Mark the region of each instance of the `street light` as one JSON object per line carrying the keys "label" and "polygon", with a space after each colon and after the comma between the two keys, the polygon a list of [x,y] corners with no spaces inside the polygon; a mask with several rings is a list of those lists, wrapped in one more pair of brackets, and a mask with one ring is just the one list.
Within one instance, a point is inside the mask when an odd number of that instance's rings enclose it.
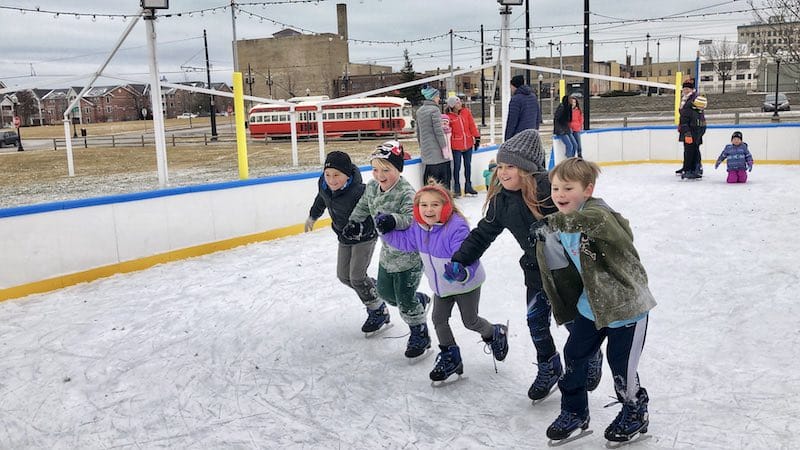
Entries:
{"label": "street light", "polygon": [[779,116],[778,109],[779,83],[780,67],[781,61],[782,60],[778,57],[776,60],[776,75],[775,98],[773,120],[778,120]]}
{"label": "street light", "polygon": [[538,79],[538,91],[539,101],[540,115],[541,117],[542,109],[542,97],[543,93],[542,89],[543,81],[544,76],[540,73],[539,72]]}

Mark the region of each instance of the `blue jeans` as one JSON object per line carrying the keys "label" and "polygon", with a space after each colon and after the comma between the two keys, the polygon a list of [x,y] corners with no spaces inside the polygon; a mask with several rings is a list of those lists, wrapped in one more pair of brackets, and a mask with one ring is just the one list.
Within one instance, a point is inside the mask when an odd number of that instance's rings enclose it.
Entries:
{"label": "blue jeans", "polygon": [[582,157],[582,148],[580,136],[581,132],[579,131],[573,131],[572,134],[574,141],[575,139],[576,147],[576,156],[583,158]]}
{"label": "blue jeans", "polygon": [[471,183],[471,162],[473,149],[469,149],[464,151],[453,150],[453,192],[457,194],[461,194],[460,173],[462,157],[463,158],[465,173],[465,184],[464,191],[465,193],[473,191]]}
{"label": "blue jeans", "polygon": [[566,152],[566,157],[569,158],[576,156],[577,143],[571,131],[566,134],[556,136],[565,144]]}

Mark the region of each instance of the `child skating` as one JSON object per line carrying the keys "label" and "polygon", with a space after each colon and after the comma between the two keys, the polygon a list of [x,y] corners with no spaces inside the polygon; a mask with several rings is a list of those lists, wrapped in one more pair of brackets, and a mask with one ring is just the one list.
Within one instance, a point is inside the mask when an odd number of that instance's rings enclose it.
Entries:
{"label": "child skating", "polygon": [[[468,329],[478,332],[489,347],[496,360],[501,361],[505,359],[508,349],[506,325],[492,324],[478,314],[481,286],[485,279],[484,270],[478,259],[468,266],[450,262],[450,258],[468,235],[470,230],[466,220],[456,206],[449,191],[439,184],[431,184],[421,188],[414,198],[414,218],[416,223],[404,230],[391,231],[386,228],[382,238],[391,246],[407,252],[418,251],[422,259],[426,276],[434,293],[432,320],[439,342],[440,351],[429,377],[434,382],[442,382],[455,373],[459,375],[463,374],[463,365],[459,348],[449,325],[449,319],[454,305],[458,305],[463,324]],[[383,222],[383,215],[379,215],[375,220]]]}
{"label": "child skating", "polygon": [[[591,361],[607,338],[607,359],[612,372],[617,399],[623,408],[605,431],[605,438],[612,442],[626,442],[647,431],[649,424],[648,393],[639,383],[637,369],[645,341],[649,311],[657,304],[649,290],[647,275],[633,244],[633,235],[628,221],[612,209],[601,199],[592,197],[599,168],[596,164],[577,158],[570,158],[557,165],[550,173],[552,198],[559,211],[533,224],[529,233],[532,242],[537,243],[536,251],[545,290],[552,304],[554,318],[558,324],[565,324],[570,334],[564,347],[565,371],[558,383],[562,396],[560,414],[547,429],[546,434],[552,441],[574,440],[585,435],[590,421],[587,390],[587,375]],[[572,436],[579,429],[581,434]]]}
{"label": "child skating", "polygon": [[715,169],[717,169],[721,163],[727,159],[727,183],[745,183],[748,177],[747,172],[752,171],[753,165],[753,158],[748,148],[748,145],[742,141],[742,132],[736,131],[732,134],[731,143],[726,146],[718,158],[715,164]]}
{"label": "child skating", "polygon": [[[362,223],[380,214],[381,218],[374,223],[378,231],[409,228],[413,220],[413,203],[415,192],[413,188],[401,175],[406,155],[401,144],[397,141],[388,141],[377,147],[370,157],[373,179],[367,184],[364,194],[356,205],[342,234],[351,240],[368,231]],[[401,251],[390,247],[384,242],[381,247],[377,281],[377,289],[379,297],[399,309],[401,317],[410,327],[410,333],[405,354],[407,358],[415,358],[424,354],[431,344],[427,326],[425,308],[430,299],[427,295],[415,292],[421,280],[422,264],[419,253]],[[386,326],[391,320],[384,301],[376,308],[368,309],[368,318],[364,328],[373,333]]]}

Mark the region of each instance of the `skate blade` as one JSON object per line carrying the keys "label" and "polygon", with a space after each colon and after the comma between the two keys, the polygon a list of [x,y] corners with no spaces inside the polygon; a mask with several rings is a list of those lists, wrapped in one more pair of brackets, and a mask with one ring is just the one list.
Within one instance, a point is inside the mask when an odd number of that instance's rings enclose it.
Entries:
{"label": "skate blade", "polygon": [[651,435],[639,432],[631,436],[629,440],[623,441],[607,441],[605,447],[610,449],[614,449],[623,447],[650,439],[653,436]]}
{"label": "skate blade", "polygon": [[453,379],[451,374],[451,376],[444,380],[438,381],[431,381],[431,387],[435,388],[439,388],[448,386],[469,379],[465,376],[461,375],[457,375],[457,377]]}
{"label": "skate blade", "polygon": [[433,353],[431,349],[432,348],[426,348],[424,353],[418,356],[412,358],[408,358],[408,365],[415,365],[421,362],[426,359],[429,355]]}
{"label": "skate blade", "polygon": [[548,447],[558,447],[590,435],[593,433],[593,430],[584,429],[586,430],[581,430],[581,432],[577,434],[573,435],[561,440],[552,440],[552,439],[548,441]]}
{"label": "skate blade", "polygon": [[366,332],[364,333],[364,337],[369,339],[383,334],[385,332],[393,327],[395,325],[391,322],[389,322],[377,330],[373,332]]}
{"label": "skate blade", "polygon": [[555,384],[550,390],[547,395],[540,399],[534,400],[532,400],[532,405],[534,406],[539,404],[543,402],[549,397],[551,396],[553,392],[557,389],[557,384]]}

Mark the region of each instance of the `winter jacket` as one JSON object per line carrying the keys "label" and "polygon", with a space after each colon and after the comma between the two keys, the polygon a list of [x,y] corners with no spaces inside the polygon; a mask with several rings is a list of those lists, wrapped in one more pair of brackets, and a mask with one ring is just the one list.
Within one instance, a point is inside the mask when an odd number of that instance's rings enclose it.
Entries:
{"label": "winter jacket", "polygon": [[727,144],[714,165],[716,169],[727,157],[727,171],[747,170],[753,166],[753,159],[746,143],[742,142],[739,146],[735,146],[732,144]]}
{"label": "winter jacket", "polygon": [[706,131],[706,119],[703,111],[693,106],[693,100],[697,97],[697,93],[693,93],[683,101],[683,105],[679,111],[679,141],[684,143],[686,135],[692,135],[693,144],[702,145],[702,138]]}
{"label": "winter jacket", "polygon": [[571,119],[569,124],[572,132],[578,132],[582,131],[584,118],[582,112],[579,108],[571,108]]}
{"label": "winter jacket", "polygon": [[557,108],[554,114],[553,126],[554,128],[553,135],[565,135],[571,133],[570,124],[572,117],[572,109],[568,102],[568,97],[564,97],[561,104]]}
{"label": "winter jacket", "polygon": [[433,165],[443,163],[449,161],[444,156],[442,151],[447,145],[447,141],[442,127],[441,112],[438,106],[433,102],[426,99],[416,113],[417,138],[420,148],[422,163],[426,165]]}
{"label": "winter jacket", "polygon": [[[519,261],[524,273],[526,286],[538,290],[542,289],[541,279],[537,262],[535,250],[530,244],[528,239],[529,227],[536,219],[523,200],[521,191],[509,191],[502,188],[497,195],[491,199],[488,205],[485,216],[471,232],[460,248],[451,259],[456,262],[468,265],[478,260],[502,231],[508,229],[517,241],[524,253]],[[538,200],[543,203],[540,212],[544,215],[557,211],[550,197],[550,183],[546,173],[537,173],[533,175],[536,179]]]}
{"label": "winter jacket", "polygon": [[462,107],[458,113],[450,112],[447,114],[450,120],[450,124],[452,132],[451,141],[452,150],[457,151],[464,151],[473,149],[474,145],[474,139],[481,137],[471,112],[468,108]]}
{"label": "winter jacket", "polygon": [[[581,210],[565,214],[558,212],[544,218],[551,229],[562,233],[581,233],[581,252],[579,256],[582,270],[580,274],[558,241],[558,233],[549,234],[546,241],[537,245],[536,252],[545,292],[552,305],[554,318],[560,325],[573,320],[577,313],[577,300],[584,289],[596,319],[595,326],[600,329],[616,321],[629,320],[647,312],[657,305],[648,287],[647,275],[633,244],[633,236],[628,220],[610,208],[601,198],[589,198]],[[578,290],[578,277],[583,286],[582,290]]]}
{"label": "winter jacket", "polygon": [[342,234],[342,230],[347,223],[354,208],[364,193],[365,189],[359,169],[354,164],[352,167],[353,173],[343,188],[336,191],[331,191],[326,182],[323,173],[318,180],[318,193],[308,215],[315,220],[319,219],[327,208],[332,220],[332,228],[341,243],[346,244],[355,244],[375,239],[377,235],[372,218],[370,217],[362,221],[363,231],[360,238],[356,240],[347,239]]}
{"label": "winter jacket", "polygon": [[[371,180],[367,185],[364,193],[351,214],[349,220],[355,222],[371,221],[373,217],[380,213],[391,214],[396,222],[396,229],[407,229],[413,222],[413,201],[415,194],[415,190],[404,178],[400,177],[397,183],[385,193],[381,191],[379,183],[375,180]],[[391,248],[384,241],[381,248],[379,263],[387,272],[392,273],[402,272],[414,268],[420,267],[421,261],[418,252],[410,253]]]}
{"label": "winter jacket", "polygon": [[516,90],[509,103],[508,114],[504,139],[507,140],[525,129],[534,129],[538,130],[542,120],[537,96],[531,92],[530,87],[525,84],[516,89]]}
{"label": "winter jacket", "polygon": [[468,235],[470,230],[466,220],[458,214],[453,214],[446,224],[436,224],[432,227],[426,224],[414,223],[408,229],[390,232],[383,235],[382,239],[393,247],[407,252],[418,251],[422,259],[425,274],[434,293],[440,297],[447,297],[472,291],[480,286],[485,280],[485,272],[478,259],[467,266],[468,278],[463,282],[450,282],[444,279],[444,266]]}

